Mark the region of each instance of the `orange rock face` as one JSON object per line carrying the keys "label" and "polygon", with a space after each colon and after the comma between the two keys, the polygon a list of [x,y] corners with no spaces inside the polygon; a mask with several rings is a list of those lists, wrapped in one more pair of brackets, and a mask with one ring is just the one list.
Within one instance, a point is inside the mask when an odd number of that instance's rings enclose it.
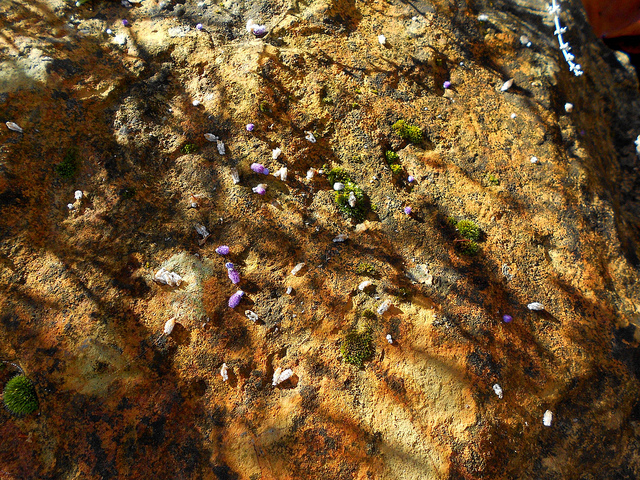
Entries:
{"label": "orange rock face", "polygon": [[[141,2],[130,7],[95,0],[78,7],[56,0],[0,4],[0,351],[2,386],[21,368],[37,387],[39,411],[19,419],[0,412],[0,477],[50,479],[388,479],[639,478],[640,304],[638,289],[640,217],[637,138],[640,133],[638,81],[625,56],[608,51],[586,28],[563,16],[583,77],[572,75],[558,50],[550,16],[522,0],[495,7],[483,3],[317,0],[306,2]],[[341,342],[353,331],[370,333],[374,352],[360,369],[341,358]],[[391,128],[400,119],[423,134],[414,145]],[[455,226],[465,218],[481,229],[476,239],[466,238]],[[351,192],[364,219],[352,221],[342,192]],[[160,269],[180,275],[179,286],[153,281]],[[287,177],[257,174],[249,167],[258,162],[274,173],[286,167]],[[232,262],[242,279],[237,286],[230,282],[224,263]],[[262,39],[246,29],[248,19],[269,30]],[[203,136],[207,132],[224,142],[224,153]],[[245,294],[234,309],[227,302],[240,289]],[[288,371],[285,379],[273,386],[274,372]],[[251,191],[261,182],[268,186],[263,196]],[[345,188],[334,192],[329,173]],[[215,253],[220,245],[229,245],[228,256]],[[14,121],[23,132],[3,127]]]}

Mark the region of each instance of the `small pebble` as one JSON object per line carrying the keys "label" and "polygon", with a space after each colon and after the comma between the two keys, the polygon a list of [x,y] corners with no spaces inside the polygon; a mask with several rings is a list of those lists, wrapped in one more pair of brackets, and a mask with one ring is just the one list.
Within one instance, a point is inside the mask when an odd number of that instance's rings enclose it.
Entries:
{"label": "small pebble", "polygon": [[553,414],[550,410],[546,410],[543,417],[543,425],[547,427],[550,427],[552,422],[553,416]]}
{"label": "small pebble", "polygon": [[544,305],[538,302],[533,302],[529,304],[528,303],[527,308],[533,311],[541,311],[545,310]]}
{"label": "small pebble", "polygon": [[193,100],[192,105],[194,106],[198,106],[202,103],[198,100]]}
{"label": "small pebble", "polygon": [[532,156],[530,160],[531,163],[533,164],[537,164],[539,160],[538,159],[537,157],[533,156]]}
{"label": "small pebble", "polygon": [[254,130],[255,126],[253,123],[250,123],[246,125],[246,129],[248,132],[252,132]]}
{"label": "small pebble", "polygon": [[73,210],[74,209],[74,205],[71,203],[70,202],[67,206],[69,210]]}
{"label": "small pebble", "polygon": [[74,196],[76,200],[78,200],[82,199],[83,195],[82,191],[78,190],[76,190]]}
{"label": "small pebble", "polygon": [[292,269],[291,274],[292,276],[296,276],[304,267],[307,264],[303,262],[302,262],[300,263],[299,263]]}
{"label": "small pebble", "polygon": [[479,14],[477,18],[479,22],[485,22],[489,20],[489,19],[488,15],[484,14]]}
{"label": "small pebble", "polygon": [[573,109],[573,104],[569,103],[565,103],[565,110],[567,113],[571,113]]}
{"label": "small pebble", "polygon": [[502,318],[505,323],[508,323],[512,321],[512,317],[510,315],[505,314]]}
{"label": "small pebble", "polygon": [[344,189],[345,188],[344,184],[340,182],[336,182],[335,184],[334,182],[333,189],[336,191],[340,191]]}
{"label": "small pebble", "polygon": [[517,114],[515,113],[511,113],[510,117],[511,119],[515,119],[517,116]]}
{"label": "small pebble", "polygon": [[223,363],[220,372],[222,379],[224,382],[228,381],[228,368],[226,364],[227,363]]}
{"label": "small pebble", "polygon": [[391,335],[387,333],[386,338],[389,344],[393,344],[393,340]]}
{"label": "small pebble", "polygon": [[279,148],[277,148],[272,151],[272,159],[275,160],[279,157],[282,152],[283,151]]}
{"label": "small pebble", "polygon": [[312,132],[310,131],[306,131],[305,134],[306,132],[305,138],[312,143],[316,143],[316,140]]}
{"label": "small pebble", "polygon": [[379,35],[378,37],[378,41],[380,44],[381,45],[386,45],[386,37],[383,35]]}

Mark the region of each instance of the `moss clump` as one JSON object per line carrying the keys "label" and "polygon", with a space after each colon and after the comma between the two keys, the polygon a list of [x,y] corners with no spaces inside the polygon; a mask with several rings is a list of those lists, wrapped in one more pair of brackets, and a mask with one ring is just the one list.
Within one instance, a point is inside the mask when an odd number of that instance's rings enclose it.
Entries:
{"label": "moss clump", "polygon": [[[343,168],[339,167],[335,167],[329,170],[328,169],[327,177],[328,181],[332,185],[337,182],[345,183],[351,181],[351,177],[348,174]],[[327,166],[323,166],[323,170],[327,171]]]}
{"label": "moss clump", "polygon": [[389,166],[393,174],[395,175],[399,175],[402,173],[403,169],[404,168],[400,165],[398,164],[394,164]]}
{"label": "moss clump", "polygon": [[28,378],[23,375],[17,375],[6,383],[3,393],[3,401],[5,406],[10,413],[16,416],[23,416],[32,413],[38,408],[38,404],[35,389],[32,382]]}
{"label": "moss clump", "polygon": [[346,362],[361,368],[364,362],[371,359],[375,351],[372,340],[371,331],[368,329],[363,332],[351,332],[346,335],[342,342],[341,349],[341,354]]}
{"label": "moss clump", "polygon": [[396,152],[389,150],[388,149],[385,153],[385,158],[388,164],[391,165],[399,163],[399,156]]}
{"label": "moss clump", "polygon": [[480,248],[477,242],[469,240],[458,242],[458,248],[460,252],[466,255],[473,256],[479,252]]}
{"label": "moss clump", "polygon": [[[363,221],[368,211],[366,198],[361,188],[354,182],[346,171],[340,167],[335,167],[327,172],[327,177],[331,185],[337,182],[343,183],[345,189],[334,192],[334,198],[337,207],[345,216],[358,222]],[[352,207],[349,201],[352,193],[355,198],[355,203]]]}
{"label": "moss clump", "polygon": [[496,186],[500,185],[500,181],[499,178],[492,174],[488,174],[490,175],[487,175],[487,180],[490,185],[492,185]]}
{"label": "moss clump", "polygon": [[456,246],[461,253],[471,256],[475,255],[479,252],[480,248],[477,242],[480,240],[481,235],[481,231],[477,224],[469,220],[462,220],[458,222],[453,221],[453,223],[450,218],[450,223],[455,226],[457,233],[461,238],[456,241]]}
{"label": "moss clump", "polygon": [[394,123],[392,127],[397,135],[406,140],[412,143],[417,144],[422,143],[423,135],[421,130],[419,127],[407,124],[404,120],[401,119]]}
{"label": "moss clump", "polygon": [[126,200],[130,199],[134,197],[136,193],[136,189],[134,188],[124,188],[119,191],[119,193],[120,197],[125,200]]}
{"label": "moss clump", "polygon": [[355,270],[356,274],[361,275],[372,276],[376,274],[376,270],[374,266],[372,264],[368,263],[359,263]]}
{"label": "moss clump", "polygon": [[182,148],[182,152],[185,154],[190,154],[194,153],[198,151],[198,147],[196,144],[188,143],[189,144],[185,144]]}
{"label": "moss clump", "polygon": [[259,107],[260,112],[267,114],[271,112],[271,107],[269,103],[265,101],[261,101],[263,102],[260,102]]}
{"label": "moss clump", "polygon": [[363,311],[362,314],[363,317],[368,319],[372,319],[376,318],[376,314],[371,310],[369,309],[367,309]]}
{"label": "moss clump", "polygon": [[73,178],[77,175],[80,165],[77,149],[73,148],[70,148],[65,155],[63,159],[60,163],[55,166],[55,170],[57,174],[61,177],[65,179],[69,179]]}
{"label": "moss clump", "polygon": [[456,223],[456,229],[461,237],[473,241],[479,241],[481,233],[480,229],[477,224],[469,220],[462,220]]}

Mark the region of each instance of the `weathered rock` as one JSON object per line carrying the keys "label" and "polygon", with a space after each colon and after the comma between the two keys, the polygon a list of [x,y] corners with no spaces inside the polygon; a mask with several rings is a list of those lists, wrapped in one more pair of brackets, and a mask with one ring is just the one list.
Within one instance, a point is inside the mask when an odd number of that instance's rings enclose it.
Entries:
{"label": "weathered rock", "polygon": [[[151,478],[159,472],[180,472],[181,478],[377,478],[384,479],[639,478],[640,308],[639,282],[640,186],[635,141],[640,133],[638,80],[626,56],[609,51],[590,31],[577,0],[564,1],[561,16],[584,76],[574,77],[558,50],[552,21],[539,0],[481,3],[314,0],[307,2],[143,2],[126,11],[118,2],[95,2],[76,8],[61,0],[1,3],[0,112],[24,131],[0,130],[0,359],[20,365],[37,386],[40,414],[18,419],[0,411],[0,470],[9,478]],[[370,332],[375,352],[361,370],[342,361],[341,344],[351,332]],[[336,208],[336,196],[346,192],[343,211],[360,204],[354,184],[361,188],[367,209],[357,227]],[[466,218],[480,227],[476,256],[463,254],[469,242],[452,225]],[[160,287],[150,280],[160,267],[183,276],[179,288]],[[412,145],[391,127],[400,119],[421,131],[422,141]],[[253,172],[254,162],[287,172],[286,182]],[[227,260],[244,274],[236,287],[227,279]],[[273,389],[274,373],[285,367],[296,374]],[[391,174],[386,151],[397,152],[401,174]],[[245,29],[249,18],[266,28],[262,39]],[[328,181],[327,173],[339,165],[350,177]],[[77,189],[89,193],[70,210],[65,207]],[[210,239],[201,244],[193,225],[206,225]],[[227,301],[242,287],[241,308],[230,309]],[[209,131],[224,139],[224,151],[203,136]],[[5,363],[0,376],[3,386],[16,368]],[[291,276],[292,267],[303,259],[308,268]],[[349,232],[347,242],[334,242],[335,232]],[[215,253],[219,245],[229,245],[228,258]],[[535,301],[545,306],[537,312],[526,307]],[[264,196],[251,192],[263,180]]]}

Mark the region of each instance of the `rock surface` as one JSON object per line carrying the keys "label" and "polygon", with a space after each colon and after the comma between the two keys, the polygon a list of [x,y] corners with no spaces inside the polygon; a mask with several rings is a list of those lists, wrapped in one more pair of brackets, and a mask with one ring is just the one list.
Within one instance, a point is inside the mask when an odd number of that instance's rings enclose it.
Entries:
{"label": "rock surface", "polygon": [[[385,479],[640,478],[640,332],[639,263],[640,217],[638,159],[633,142],[640,133],[638,81],[625,56],[611,52],[591,34],[578,1],[563,1],[562,22],[585,75],[573,77],[561,57],[544,2],[531,0],[483,2],[310,0],[196,1],[145,0],[128,9],[115,2],[95,0],[78,8],[61,0],[14,0],[0,4],[0,125],[15,121],[24,131],[0,130],[0,360],[20,365],[37,386],[39,413],[19,419],[0,412],[0,472],[4,478]],[[326,169],[341,166],[366,195],[366,219],[357,226],[339,213]],[[371,330],[376,354],[360,369],[343,361],[339,348],[348,331]],[[463,255],[453,221],[472,219],[482,230],[477,256]],[[229,310],[227,300],[238,288],[227,279],[226,260],[237,266],[245,294],[238,309]],[[421,129],[424,140],[415,146],[400,138],[391,126],[401,118]],[[160,267],[178,273],[184,281],[175,289],[152,281]],[[253,173],[251,163],[289,170],[286,181]],[[260,40],[244,28],[249,19],[268,28]],[[295,375],[274,387],[271,378],[279,367]],[[225,142],[225,155],[203,137],[209,131]],[[384,157],[391,149],[402,168],[392,172]],[[212,234],[201,245],[193,224],[201,224]],[[17,370],[7,362],[0,369],[3,385]],[[387,299],[391,306],[381,317],[372,312]],[[268,185],[265,196],[251,193],[260,181]],[[231,247],[226,258],[214,253],[219,244]],[[162,328],[174,316],[177,322],[168,336]],[[259,316],[255,324],[242,313],[250,309]],[[551,426],[543,426],[545,411],[553,412]],[[545,311],[528,310],[531,302],[543,303]],[[306,267],[295,277],[289,272],[303,261]],[[503,93],[499,88],[511,77],[514,85]],[[362,291],[356,287],[370,277],[372,285]],[[326,171],[307,179],[309,168]],[[226,363],[228,382],[220,377]]]}

